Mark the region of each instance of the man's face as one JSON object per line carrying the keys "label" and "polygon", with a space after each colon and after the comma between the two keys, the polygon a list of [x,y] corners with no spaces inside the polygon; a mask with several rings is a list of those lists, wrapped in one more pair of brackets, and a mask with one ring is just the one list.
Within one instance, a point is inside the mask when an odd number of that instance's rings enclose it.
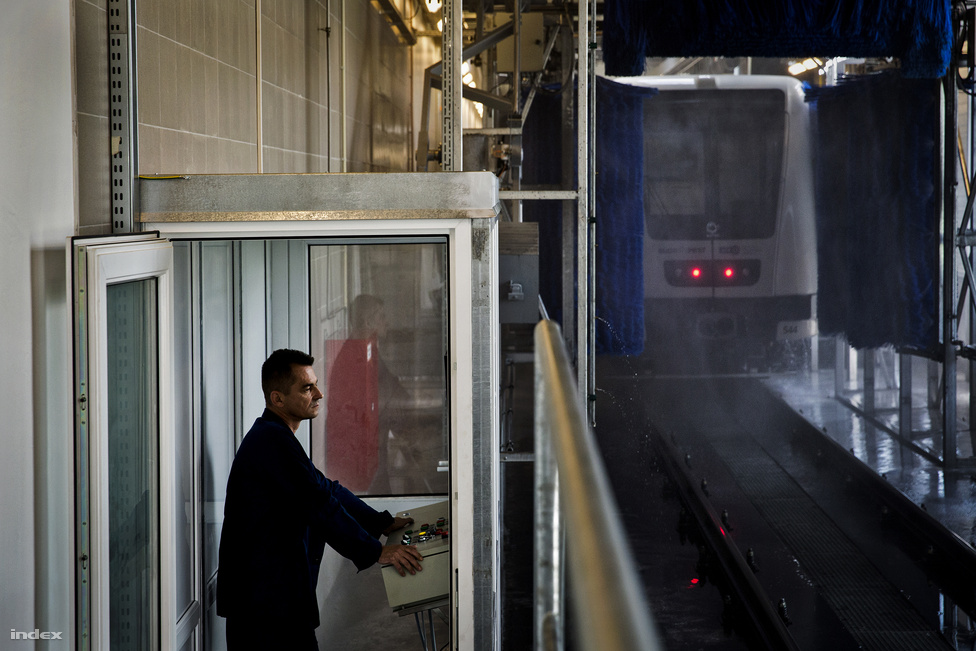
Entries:
{"label": "man's face", "polygon": [[292,383],[287,394],[276,392],[279,400],[278,406],[282,413],[295,421],[299,421],[316,417],[319,411],[319,402],[324,395],[317,386],[317,378],[311,366],[305,366],[293,365]]}
{"label": "man's face", "polygon": [[388,325],[384,307],[379,307],[376,311],[367,321],[367,328],[379,338],[385,337],[387,333],[387,329]]}

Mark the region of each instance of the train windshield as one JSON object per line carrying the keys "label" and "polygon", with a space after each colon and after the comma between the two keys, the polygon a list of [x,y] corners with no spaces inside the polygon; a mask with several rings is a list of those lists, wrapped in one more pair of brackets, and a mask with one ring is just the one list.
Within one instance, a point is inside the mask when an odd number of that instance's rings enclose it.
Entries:
{"label": "train windshield", "polygon": [[785,95],[776,89],[752,90],[710,90],[664,91],[644,102],[644,213],[649,234],[653,239],[686,240],[710,237],[725,239],[759,239],[773,236],[779,199],[786,134]]}

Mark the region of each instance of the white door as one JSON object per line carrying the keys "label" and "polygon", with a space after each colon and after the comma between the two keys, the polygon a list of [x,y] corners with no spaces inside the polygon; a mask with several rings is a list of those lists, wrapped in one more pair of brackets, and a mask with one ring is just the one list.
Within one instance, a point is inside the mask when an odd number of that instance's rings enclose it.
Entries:
{"label": "white door", "polygon": [[193,545],[177,545],[175,472],[176,454],[173,431],[172,286],[172,246],[149,233],[119,238],[77,238],[71,245],[75,349],[76,451],[76,521],[78,630],[77,649],[150,650],[194,647],[191,638],[199,620],[199,605],[177,603],[178,567],[193,575]]}

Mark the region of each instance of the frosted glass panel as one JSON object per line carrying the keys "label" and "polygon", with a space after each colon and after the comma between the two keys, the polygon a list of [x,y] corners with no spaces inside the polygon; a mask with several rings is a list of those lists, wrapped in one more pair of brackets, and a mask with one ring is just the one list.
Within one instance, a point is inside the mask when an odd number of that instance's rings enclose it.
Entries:
{"label": "frosted glass panel", "polygon": [[324,415],[312,421],[312,458],[325,474],[360,495],[442,494],[448,492],[448,448],[447,355],[446,242],[327,244],[309,246],[311,349],[316,359],[316,373],[326,397]]}
{"label": "frosted glass panel", "polygon": [[142,651],[157,648],[159,552],[158,544],[158,424],[156,279],[107,286],[108,434],[109,504],[110,639],[112,650]]}

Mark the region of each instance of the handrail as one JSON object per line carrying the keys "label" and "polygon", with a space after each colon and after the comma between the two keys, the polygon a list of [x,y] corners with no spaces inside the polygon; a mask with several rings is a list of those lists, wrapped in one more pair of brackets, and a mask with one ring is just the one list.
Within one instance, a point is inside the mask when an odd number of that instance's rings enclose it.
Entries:
{"label": "handrail", "polygon": [[[574,617],[578,642],[581,649],[607,651],[652,651],[661,648],[638,578],[637,566],[626,543],[618,537],[606,534],[620,529],[615,501],[583,407],[580,403],[558,324],[544,319],[535,327],[535,484],[536,510],[535,533],[535,586],[536,594],[535,649],[539,651],[560,651],[563,647],[564,598],[563,549],[567,552],[568,569],[572,574]],[[572,535],[564,542],[563,518]]]}

